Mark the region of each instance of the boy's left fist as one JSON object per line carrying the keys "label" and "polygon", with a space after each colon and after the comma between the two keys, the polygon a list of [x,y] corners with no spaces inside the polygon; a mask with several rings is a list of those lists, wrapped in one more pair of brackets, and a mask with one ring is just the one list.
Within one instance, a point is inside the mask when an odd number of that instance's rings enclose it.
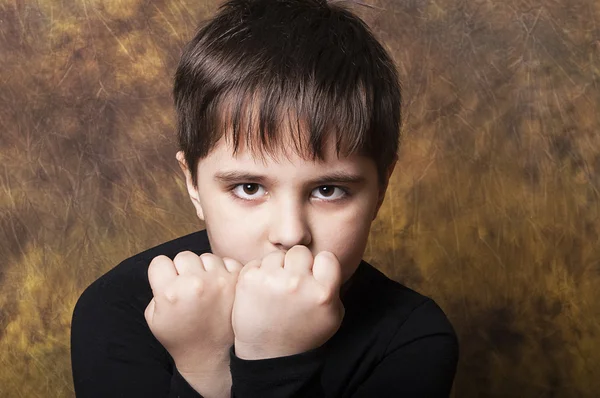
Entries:
{"label": "boy's left fist", "polygon": [[248,262],[239,274],[232,314],[232,322],[235,338],[235,355],[243,359],[261,359],[292,355],[319,347],[332,337],[340,327],[344,313],[344,308],[339,297],[341,282],[341,266],[336,256],[329,252],[322,252],[313,257],[309,249],[304,246],[295,246],[286,252],[280,251],[273,252],[262,259]]}

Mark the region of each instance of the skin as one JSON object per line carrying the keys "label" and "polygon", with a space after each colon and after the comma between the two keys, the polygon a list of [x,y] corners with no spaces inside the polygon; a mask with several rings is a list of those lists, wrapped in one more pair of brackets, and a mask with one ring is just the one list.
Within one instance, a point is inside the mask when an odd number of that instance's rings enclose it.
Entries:
{"label": "skin", "polygon": [[337,157],[332,142],[326,144],[324,160],[309,160],[294,151],[284,151],[258,158],[242,146],[235,155],[229,142],[223,138],[198,165],[198,187],[194,188],[189,170],[180,151],[175,155],[185,175],[188,193],[200,220],[204,221],[213,253],[198,256],[190,252],[179,253],[172,262],[167,256],[157,256],[149,266],[149,278],[154,296],[145,313],[149,328],[172,356],[179,371],[194,388],[206,397],[227,397],[231,386],[228,355],[229,347],[235,342],[235,354],[242,359],[263,359],[300,353],[322,345],[339,329],[344,311],[339,295],[340,287],[356,270],[364,253],[371,224],[380,208],[395,162],[390,166],[384,186],[379,185],[375,163],[372,159],[357,155]]}
{"label": "skin", "polygon": [[232,383],[229,367],[229,348],[234,340],[234,336],[231,321],[231,314],[237,281],[242,265],[231,259],[222,259],[211,254],[203,254],[199,256],[189,250],[177,254],[173,260],[163,255],[155,257],[149,265],[148,274],[150,284],[154,296],[145,311],[145,318],[152,333],[171,355],[179,372],[197,392],[207,398],[215,398],[228,397]]}
{"label": "skin", "polygon": [[[379,187],[375,162],[363,156],[337,157],[332,143],[326,146],[325,161],[306,160],[294,152],[280,154],[275,158],[258,159],[242,147],[236,156],[232,156],[233,148],[222,139],[206,158],[200,160],[198,166],[198,189],[194,189],[189,172],[180,151],[176,156],[186,177],[188,193],[200,220],[204,221],[213,252],[216,256],[233,258],[244,264],[263,257],[276,250],[288,250],[296,245],[306,246],[314,256],[324,250],[334,254],[341,263],[344,282],[353,274],[360,262],[365,250],[370,227],[383,201],[386,187]],[[324,176],[336,172],[345,173],[362,178],[362,182],[345,184],[334,180],[315,182]],[[219,173],[246,173],[253,176],[262,177],[264,181],[242,178],[223,181],[216,178]],[[329,192],[318,190],[322,186],[337,187]],[[244,189],[243,184],[250,182],[257,183]],[[348,188],[350,193],[346,196],[340,187]],[[388,173],[388,180],[393,168],[393,164]]]}

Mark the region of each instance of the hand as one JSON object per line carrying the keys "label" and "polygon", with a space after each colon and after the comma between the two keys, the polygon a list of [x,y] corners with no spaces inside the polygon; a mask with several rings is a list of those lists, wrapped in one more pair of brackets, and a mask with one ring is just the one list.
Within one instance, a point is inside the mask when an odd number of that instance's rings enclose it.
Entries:
{"label": "hand", "polygon": [[285,253],[281,251],[273,252],[261,260],[252,261],[245,265],[239,275],[232,315],[236,355],[243,359],[261,359],[292,355],[319,347],[332,337],[339,328],[344,314],[344,309],[339,294],[341,283],[341,266],[335,255],[329,252],[320,252],[314,259],[309,249],[303,246],[295,246]]}
{"label": "hand", "polygon": [[238,275],[243,266],[233,259],[222,259],[210,253],[199,256],[189,250],[177,254],[173,261],[163,255],[153,258],[148,270],[148,277],[154,296],[145,311],[145,318],[153,334],[172,356],[178,370],[194,388],[205,396],[222,396],[218,391],[227,390],[231,385],[231,377],[229,371],[229,349],[234,340],[231,318],[232,308]]}

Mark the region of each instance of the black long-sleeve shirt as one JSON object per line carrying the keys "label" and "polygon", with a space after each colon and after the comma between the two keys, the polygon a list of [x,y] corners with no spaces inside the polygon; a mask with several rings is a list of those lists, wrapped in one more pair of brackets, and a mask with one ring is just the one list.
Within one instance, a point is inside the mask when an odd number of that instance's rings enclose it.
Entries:
{"label": "black long-sleeve shirt", "polygon": [[[235,346],[230,348],[230,367],[232,378],[232,397],[240,398],[343,397],[447,397],[450,392],[458,359],[458,343],[454,330],[442,310],[430,299],[390,279],[363,260],[355,273],[343,287],[341,298],[345,308],[345,316],[338,332],[321,347],[296,355],[260,360],[243,360],[235,356]],[[144,310],[153,297],[147,274],[148,265],[153,258],[162,254],[173,259],[178,252],[189,250],[199,255],[211,251],[207,235],[203,230],[164,243],[127,259],[90,285],[78,300],[73,314],[71,340],[73,375],[76,394],[79,398],[98,397],[142,397],[201,398],[177,371],[169,354],[153,336],[144,318]]]}

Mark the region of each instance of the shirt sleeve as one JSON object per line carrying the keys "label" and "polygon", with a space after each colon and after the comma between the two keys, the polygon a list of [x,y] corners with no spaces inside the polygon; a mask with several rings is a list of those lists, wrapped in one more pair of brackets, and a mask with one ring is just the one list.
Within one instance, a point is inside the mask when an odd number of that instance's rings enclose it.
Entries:
{"label": "shirt sleeve", "polygon": [[[427,300],[417,307],[400,327],[390,342],[383,358],[374,368],[372,372],[360,386],[348,396],[355,398],[419,396],[435,398],[448,397],[452,387],[458,359],[458,342],[453,328],[440,308],[431,300]],[[323,364],[323,355],[322,348],[291,356],[264,360],[243,360],[235,356],[234,346],[230,352],[233,384],[231,397],[240,398],[298,398],[305,397],[320,398],[325,396],[321,383],[320,374]]]}
{"label": "shirt sleeve", "polygon": [[235,355],[235,345],[230,348],[230,366],[232,378],[232,398],[260,397],[265,398],[306,397],[323,397],[320,380],[320,375],[323,363],[324,353],[322,347],[294,355],[283,357],[255,360],[246,360],[239,358]]}
{"label": "shirt sleeve", "polygon": [[146,305],[150,298],[133,295],[119,295],[120,289],[115,289],[99,280],[83,292],[74,309],[71,330],[71,353],[74,387],[77,398],[115,397],[142,398],[203,398],[185,380],[176,370],[166,350],[154,337],[148,327],[143,314]]}

